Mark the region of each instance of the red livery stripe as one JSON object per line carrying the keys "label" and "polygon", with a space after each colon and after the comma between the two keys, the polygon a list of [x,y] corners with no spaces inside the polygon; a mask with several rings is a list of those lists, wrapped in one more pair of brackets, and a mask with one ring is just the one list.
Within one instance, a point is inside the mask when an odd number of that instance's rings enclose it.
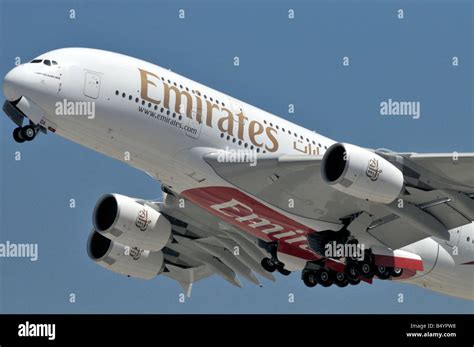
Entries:
{"label": "red livery stripe", "polygon": [[382,265],[390,267],[396,267],[418,271],[423,271],[423,264],[422,260],[398,257],[385,255],[380,255],[374,254],[374,260],[376,265]]}
{"label": "red livery stripe", "polygon": [[235,226],[261,239],[268,241],[280,241],[278,251],[284,253],[304,259],[309,260],[319,259],[319,257],[308,248],[306,235],[315,231],[314,230],[291,219],[278,212],[271,209],[250,196],[234,188],[214,186],[215,187],[195,188],[182,192],[182,196],[213,214]]}

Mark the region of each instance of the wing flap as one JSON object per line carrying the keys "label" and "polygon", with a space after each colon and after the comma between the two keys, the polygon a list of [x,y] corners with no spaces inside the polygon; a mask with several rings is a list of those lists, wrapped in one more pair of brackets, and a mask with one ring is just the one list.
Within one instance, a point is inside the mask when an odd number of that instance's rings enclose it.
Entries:
{"label": "wing flap", "polygon": [[169,270],[164,275],[177,281],[182,287],[187,297],[191,296],[192,287],[193,283],[210,276],[214,273],[207,265],[202,265],[197,267],[185,268],[170,264],[167,264],[166,267]]}

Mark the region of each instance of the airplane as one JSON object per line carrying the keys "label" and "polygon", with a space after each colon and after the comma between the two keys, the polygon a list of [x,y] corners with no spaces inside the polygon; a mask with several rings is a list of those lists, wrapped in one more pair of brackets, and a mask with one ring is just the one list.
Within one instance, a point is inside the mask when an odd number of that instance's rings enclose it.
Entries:
{"label": "airplane", "polygon": [[88,255],[97,264],[111,271],[134,278],[149,279],[162,275],[177,281],[189,297],[193,283],[216,274],[235,286],[242,286],[241,279],[260,285],[259,276],[274,282],[276,273],[287,276],[296,271],[307,287],[349,287],[363,283],[376,285],[378,280],[395,280],[467,300],[474,300],[474,153],[399,153],[383,149],[372,149],[333,140],[158,66],[126,55],[90,48],[62,48],[45,53],[10,70],[4,78],[4,112],[16,124],[12,137],[17,143],[30,142],[41,134],[53,133],[143,171],[161,183],[162,199],[150,200],[110,193],[99,198],[92,214],[92,228],[87,244]]}

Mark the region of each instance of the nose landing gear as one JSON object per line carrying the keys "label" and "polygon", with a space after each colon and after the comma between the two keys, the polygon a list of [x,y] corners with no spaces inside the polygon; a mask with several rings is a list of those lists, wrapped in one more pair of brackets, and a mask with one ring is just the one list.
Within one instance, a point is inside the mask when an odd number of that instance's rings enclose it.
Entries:
{"label": "nose landing gear", "polygon": [[26,125],[26,126],[14,128],[13,135],[14,140],[18,143],[22,143],[26,141],[31,141],[35,138],[38,131],[37,130],[35,126],[31,125]]}

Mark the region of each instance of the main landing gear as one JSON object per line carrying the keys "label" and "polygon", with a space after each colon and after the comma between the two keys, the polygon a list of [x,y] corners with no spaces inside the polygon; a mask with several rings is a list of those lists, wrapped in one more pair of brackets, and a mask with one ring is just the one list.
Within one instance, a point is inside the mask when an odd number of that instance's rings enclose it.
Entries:
{"label": "main landing gear", "polygon": [[284,263],[280,262],[277,257],[277,253],[278,245],[276,242],[266,242],[259,239],[259,246],[267,251],[271,256],[271,258],[267,257],[262,259],[261,266],[268,272],[273,272],[278,271],[281,275],[288,276],[292,272],[284,268]]}
{"label": "main landing gear", "polygon": [[[323,257],[320,259],[312,262],[308,262],[302,272],[301,279],[307,287],[313,287],[318,284],[323,287],[329,287],[334,284],[341,288],[347,287],[349,285],[357,285],[363,280],[370,280],[375,277],[384,280],[401,276],[403,272],[403,268],[396,268],[378,264],[375,264],[375,258],[370,249],[357,254],[355,253],[347,257],[324,257],[323,252],[329,242],[358,245],[358,241],[346,233],[336,237],[333,232],[325,232],[308,239],[311,249]],[[267,251],[272,256],[262,259],[261,265],[266,271],[271,272],[279,271],[282,275],[288,276],[292,272],[285,269],[283,263],[278,260],[277,255],[278,243],[259,240],[259,246]],[[342,266],[345,263],[343,270],[337,271],[331,269],[326,266],[326,259],[338,259]]]}
{"label": "main landing gear", "polygon": [[21,143],[25,142],[26,141],[31,141],[35,138],[38,131],[35,126],[34,126],[30,124],[22,127],[18,127],[14,129],[13,133],[13,137],[16,142]]}
{"label": "main landing gear", "polygon": [[356,285],[360,283],[362,278],[363,279],[371,280],[374,276],[382,280],[401,276],[403,272],[403,268],[395,268],[382,265],[375,265],[373,256],[370,251],[367,251],[363,260],[346,259],[346,265],[344,271],[338,272],[325,267],[325,259],[308,263],[306,267],[302,272],[302,280],[307,287],[313,287],[318,284],[324,287],[329,287],[334,284],[339,287],[343,288],[349,285]]}
{"label": "main landing gear", "polygon": [[284,269],[284,264],[275,259],[268,258],[264,258],[263,260],[262,258],[261,264],[264,269],[269,272],[273,272],[277,271],[281,274],[285,276],[291,275],[291,271]]}
{"label": "main landing gear", "polygon": [[403,272],[402,268],[393,267],[389,267],[384,265],[376,265],[372,254],[370,250],[365,252],[364,259],[359,261],[352,259],[347,259],[347,262],[345,271],[348,276],[353,278],[357,278],[359,276],[366,279],[371,279],[375,276],[383,281],[392,277],[397,277],[401,276]]}
{"label": "main landing gear", "polygon": [[[380,279],[385,280],[394,277],[398,277],[402,275],[403,269],[390,267],[383,265],[376,265],[371,250],[365,250],[359,246],[358,242],[347,228],[357,216],[344,221],[346,226],[339,231],[325,230],[312,233],[308,237],[308,244],[311,250],[320,256],[323,259],[308,263],[302,273],[302,281],[309,287],[314,287],[317,283],[324,287],[328,287],[334,284],[340,287],[345,287],[349,284],[356,285],[360,283],[361,279],[370,280],[375,276]],[[326,259],[333,259],[345,263],[344,271],[337,272],[326,267]],[[337,249],[342,249],[342,253],[337,251]]]}
{"label": "main landing gear", "polygon": [[321,266],[317,269],[307,269],[303,270],[302,275],[302,279],[304,283],[307,287],[313,287],[318,284],[324,287],[329,287],[334,284],[337,286],[342,288],[347,286],[350,284],[357,284],[361,281],[359,279],[353,280],[348,277],[346,273],[342,272],[337,272],[326,268]]}

